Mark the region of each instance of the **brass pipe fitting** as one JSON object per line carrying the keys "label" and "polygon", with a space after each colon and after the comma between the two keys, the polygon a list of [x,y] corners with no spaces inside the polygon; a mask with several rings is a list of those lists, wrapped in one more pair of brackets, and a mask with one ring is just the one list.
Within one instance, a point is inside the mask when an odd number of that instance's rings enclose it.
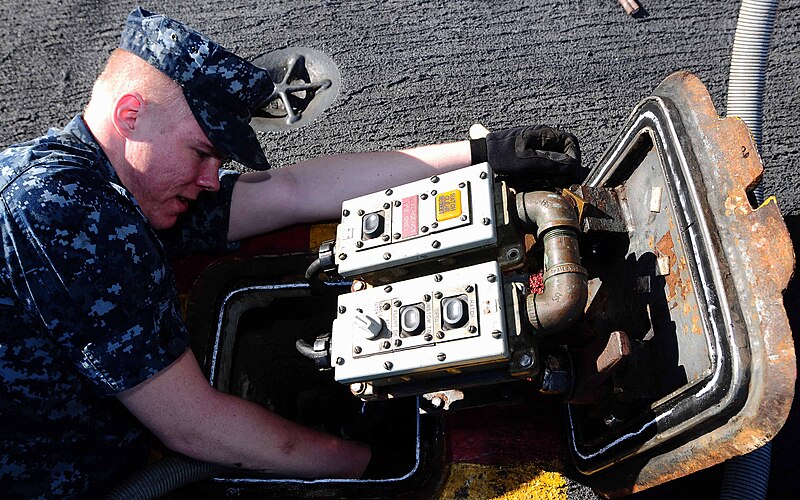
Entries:
{"label": "brass pipe fitting", "polygon": [[577,235],[580,229],[575,207],[565,198],[553,192],[538,191],[518,194],[516,200],[517,214],[523,226],[531,230],[544,245],[544,292],[540,294],[530,294],[526,300],[528,319],[535,330],[539,333],[548,335],[560,332],[571,326],[583,313],[588,297],[587,272],[580,264],[580,255]]}

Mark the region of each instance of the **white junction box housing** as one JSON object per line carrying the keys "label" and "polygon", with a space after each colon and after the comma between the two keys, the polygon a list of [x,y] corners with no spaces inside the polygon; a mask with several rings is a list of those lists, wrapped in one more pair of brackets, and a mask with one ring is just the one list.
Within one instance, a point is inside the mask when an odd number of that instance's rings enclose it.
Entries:
{"label": "white junction box housing", "polygon": [[378,385],[397,382],[398,377],[408,378],[438,372],[456,373],[472,367],[508,361],[510,355],[505,315],[503,288],[499,263],[493,261],[341,295],[338,300],[339,312],[333,324],[331,343],[331,351],[336,380],[342,383],[369,382]]}
{"label": "white junction box housing", "polygon": [[334,253],[339,275],[348,278],[386,268],[399,267],[416,262],[496,244],[498,239],[496,224],[493,175],[488,163],[482,163],[346,201],[342,204],[342,219],[338,227]]}

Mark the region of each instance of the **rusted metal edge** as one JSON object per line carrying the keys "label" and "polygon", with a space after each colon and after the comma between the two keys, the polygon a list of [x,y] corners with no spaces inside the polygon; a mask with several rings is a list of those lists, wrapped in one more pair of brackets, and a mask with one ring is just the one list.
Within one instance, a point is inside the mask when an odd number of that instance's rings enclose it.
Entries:
{"label": "rusted metal edge", "polygon": [[608,182],[642,133],[649,133],[675,189],[671,196],[682,201],[675,213],[691,212],[681,228],[685,246],[690,249],[700,268],[706,282],[696,288],[711,320],[716,347],[711,376],[680,394],[682,398],[695,397],[694,408],[703,408],[684,422],[673,417],[682,412],[681,401],[667,401],[616,439],[586,447],[572,425],[571,446],[574,462],[584,474],[598,473],[593,483],[604,495],[615,496],[641,490],[690,473],[758,448],[774,436],[785,422],[792,400],[796,374],[792,337],[781,296],[795,265],[790,238],[775,203],[770,202],[755,210],[750,207],[745,190],[759,179],[762,169],[757,150],[744,124],[737,118],[719,118],[704,85],[689,72],[677,72],[666,79],[651,96],[636,107],[623,130],[586,181],[589,186],[602,186]]}

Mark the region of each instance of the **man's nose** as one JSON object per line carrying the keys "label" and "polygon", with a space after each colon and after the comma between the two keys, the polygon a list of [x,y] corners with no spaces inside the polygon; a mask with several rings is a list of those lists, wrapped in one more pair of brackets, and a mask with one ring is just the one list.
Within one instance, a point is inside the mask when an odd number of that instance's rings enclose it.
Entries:
{"label": "man's nose", "polygon": [[219,173],[220,162],[215,161],[212,165],[206,166],[199,175],[196,180],[197,185],[205,190],[214,192],[219,190],[220,185],[218,171]]}

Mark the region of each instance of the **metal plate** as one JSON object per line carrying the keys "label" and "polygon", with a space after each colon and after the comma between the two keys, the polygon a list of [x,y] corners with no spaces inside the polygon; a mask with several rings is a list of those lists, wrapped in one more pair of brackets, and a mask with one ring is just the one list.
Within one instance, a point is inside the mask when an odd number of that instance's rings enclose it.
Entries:
{"label": "metal plate", "polygon": [[268,71],[275,87],[273,92],[262,105],[260,110],[253,115],[251,124],[254,129],[264,131],[277,131],[298,128],[306,125],[321,115],[332,103],[335,99],[341,84],[341,76],[336,65],[330,57],[315,49],[304,47],[291,47],[270,52],[256,58],[251,63]]}

